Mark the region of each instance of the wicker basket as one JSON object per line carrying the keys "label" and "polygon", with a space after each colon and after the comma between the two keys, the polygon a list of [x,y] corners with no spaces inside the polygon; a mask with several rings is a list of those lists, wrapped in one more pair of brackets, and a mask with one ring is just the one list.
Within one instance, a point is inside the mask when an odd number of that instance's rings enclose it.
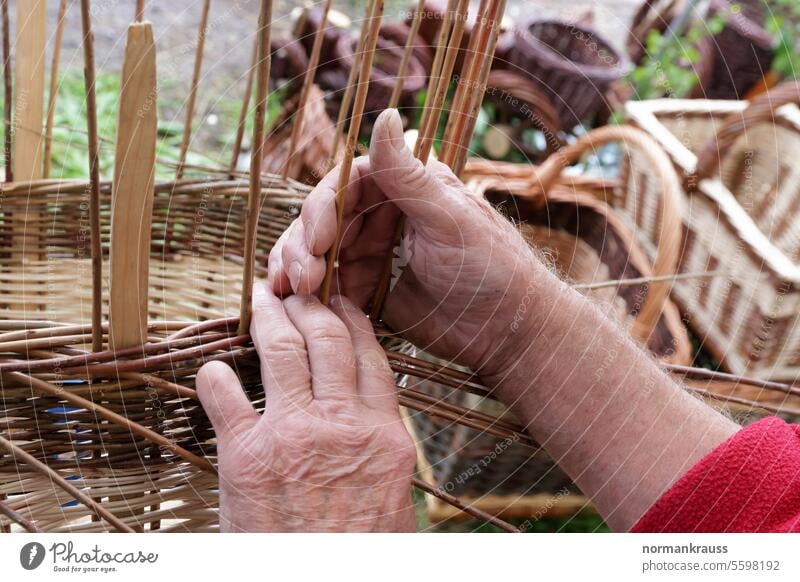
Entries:
{"label": "wicker basket", "polygon": [[726,20],[725,27],[718,35],[704,37],[699,48],[701,59],[698,68],[699,82],[692,96],[710,99],[745,99],[750,90],[759,83],[770,69],[773,58],[773,37],[764,27],[764,19],[768,8],[763,0],[738,0],[734,2],[727,0],[711,0],[709,8],[709,18],[720,13]]}
{"label": "wicker basket", "polygon": [[[546,172],[547,185],[537,181],[538,174],[528,166],[490,163],[473,160],[468,164],[465,176],[469,187],[495,203],[518,224],[527,240],[552,260],[559,273],[569,282],[584,283],[650,276],[654,273],[647,258],[622,220],[601,198],[608,194],[611,182],[569,177],[553,181],[557,173]],[[432,416],[415,414],[408,419],[417,438],[421,472],[430,483],[483,509],[506,517],[531,518],[574,513],[587,506],[586,501],[567,477],[543,451],[534,451],[523,443],[497,437]],[[685,363],[691,358],[691,347],[677,310],[664,293],[652,293],[644,284],[626,287],[612,286],[588,292],[608,314],[626,326],[663,361]],[[496,402],[410,378],[414,388],[450,402],[515,422],[512,414]],[[661,268],[676,262],[674,239],[680,237],[680,215],[669,205],[663,227],[665,232],[662,259],[656,263]],[[632,147],[653,145],[646,138],[636,142],[635,131],[628,128],[606,128],[614,131],[597,134],[593,143],[625,138]],[[677,195],[677,179],[666,158],[655,151],[653,166],[663,170],[667,178],[663,186]],[[454,516],[452,511],[432,499],[428,508],[432,519],[439,520]]]}
{"label": "wicker basket", "polygon": [[[732,277],[678,282],[673,293],[692,326],[712,353],[729,370],[766,379],[796,380],[800,371],[800,329],[797,319],[800,308],[800,223],[798,197],[800,189],[792,173],[800,146],[800,111],[795,105],[780,105],[798,101],[798,85],[784,85],[756,99],[749,107],[745,102],[688,100],[660,100],[627,104],[629,120],[650,133],[664,148],[685,180],[687,210],[684,216],[684,238],[680,268],[681,272],[720,271]],[[629,189],[622,191],[618,202],[645,249],[652,251],[652,209],[659,203],[654,192]]]}
{"label": "wicker basket", "polygon": [[[514,147],[518,149],[529,161],[538,162],[558,149],[564,143],[558,114],[552,104],[535,83],[526,77],[507,70],[492,70],[489,74],[485,102],[494,104],[496,113],[495,119],[484,135],[484,148],[488,156],[495,159],[504,159]],[[529,143],[525,134],[530,129],[538,130],[544,139],[541,148]]]}
{"label": "wicker basket", "polygon": [[539,84],[558,111],[563,129],[570,129],[592,119],[603,108],[607,89],[627,73],[629,66],[627,60],[613,49],[611,45],[594,32],[575,24],[555,21],[535,20],[517,30],[514,48],[509,59],[514,69]]}
{"label": "wicker basket", "polygon": [[[401,35],[397,35],[396,24],[388,28],[384,25],[381,29],[381,33],[376,50],[365,111],[369,113],[378,113],[387,107],[396,81],[396,76],[404,49],[405,39],[400,39]],[[417,94],[427,85],[427,58],[422,61],[413,54],[408,65],[400,101],[401,105],[414,106]],[[358,40],[354,37],[342,35],[338,40],[334,50],[336,60],[341,72],[338,79],[346,79],[354,62],[354,54]],[[341,90],[344,86],[322,87],[329,90]],[[320,77],[320,83],[324,78]]]}
{"label": "wicker basket", "polygon": [[[308,185],[316,185],[335,164],[341,161],[344,149],[343,137],[339,135],[339,145],[335,159],[332,158],[332,147],[337,133],[335,124],[327,115],[325,104],[325,95],[317,86],[312,85],[306,104],[305,119],[291,165],[287,176]],[[274,122],[264,145],[264,171],[279,174],[285,170],[292,129],[299,95],[288,101]]]}

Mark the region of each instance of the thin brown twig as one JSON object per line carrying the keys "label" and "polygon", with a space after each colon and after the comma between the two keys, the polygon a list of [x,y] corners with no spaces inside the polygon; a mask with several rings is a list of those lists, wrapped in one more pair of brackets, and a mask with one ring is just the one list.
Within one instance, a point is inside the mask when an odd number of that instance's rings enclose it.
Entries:
{"label": "thin brown twig", "polygon": [[3,51],[4,102],[4,143],[5,177],[5,182],[13,182],[12,147],[12,118],[11,114],[13,97],[12,96],[11,65],[10,30],[8,8],[8,0],[0,0],[0,16],[2,17]]}
{"label": "thin brown twig", "polygon": [[296,152],[303,125],[306,106],[315,77],[321,56],[321,52],[327,25],[328,16],[333,0],[326,0],[321,17],[319,28],[315,31],[312,49],[297,106],[290,138],[289,147],[282,175],[283,179],[288,179]]}
{"label": "thin brown twig", "polygon": [[210,0],[204,0],[198,32],[193,73],[189,94],[187,99],[186,110],[182,140],[179,153],[178,167],[176,175],[176,179],[181,179],[183,175],[184,167],[192,133],[193,118],[203,61],[205,41],[207,33],[208,22],[210,7]]}
{"label": "thin brown twig", "polygon": [[145,0],[136,0],[136,4],[135,19],[136,22],[142,22],[144,17]]}
{"label": "thin brown twig", "polygon": [[58,85],[58,75],[64,30],[65,26],[65,18],[67,7],[67,0],[61,0],[58,13],[56,31],[54,41],[54,47],[51,65],[48,105],[45,133],[44,154],[44,165],[43,178],[48,178],[50,173],[51,164],[52,137]]}
{"label": "thin brown twig", "polygon": [[230,166],[229,167],[229,178],[233,179],[235,175],[242,146],[250,102],[252,96],[255,73],[257,68],[258,56],[258,39],[257,37],[253,45],[251,64],[247,72],[246,83],[239,119],[237,125],[237,129],[233,144]]}
{"label": "thin brown twig", "polygon": [[42,475],[49,478],[53,484],[59,487],[86,506],[100,518],[104,519],[118,530],[127,533],[134,533],[134,530],[94,500],[85,494],[51,468],[31,455],[15,444],[0,435],[0,447],[4,448],[7,452],[20,461],[28,465]]}
{"label": "thin brown twig", "polygon": [[373,60],[378,38],[383,12],[384,0],[371,0],[368,7],[370,23],[364,45],[364,53],[361,63],[350,126],[348,130],[345,153],[341,165],[336,196],[337,229],[335,241],[328,253],[326,259],[326,270],[320,292],[320,300],[327,305],[330,295],[337,260],[343,234],[342,227],[344,204],[344,199],[350,180],[350,173],[359,135],[369,86]]}
{"label": "thin brown twig", "polygon": [[0,513],[1,513],[25,529],[28,533],[43,533],[41,529],[34,523],[28,520],[12,508],[4,501],[0,500]]}
{"label": "thin brown twig", "polygon": [[400,100],[409,64],[417,41],[419,29],[421,24],[425,7],[425,0],[419,0],[414,13],[407,40],[398,70],[396,79],[390,99],[388,108],[397,108]]}
{"label": "thin brown twig", "polygon": [[570,284],[571,288],[585,290],[593,290],[611,287],[622,287],[647,283],[667,281],[671,282],[685,280],[709,278],[728,275],[729,272],[721,270],[712,271],[685,273],[655,276],[647,276],[625,279],[619,279],[588,283],[580,283]]}
{"label": "thin brown twig", "polygon": [[100,351],[102,347],[102,258],[100,212],[100,185],[96,95],[94,45],[91,18],[90,0],[81,0],[81,14],[85,64],[84,68],[86,100],[90,179],[90,223],[92,278],[92,317],[93,351]]}
{"label": "thin brown twig", "polygon": [[252,149],[250,167],[248,205],[246,215],[246,226],[242,290],[240,308],[239,335],[247,334],[249,330],[252,307],[255,259],[262,179],[261,174],[265,124],[271,60],[271,44],[272,0],[261,0],[261,4],[258,25],[258,58],[256,78],[256,95]]}
{"label": "thin brown twig", "polygon": [[417,478],[413,478],[412,481],[413,486],[462,511],[479,520],[487,522],[509,533],[520,533],[520,530],[511,524],[500,518],[487,513],[479,509],[466,504],[456,497],[449,494],[440,489],[429,484]]}
{"label": "thin brown twig", "polygon": [[340,137],[344,130],[344,127],[356,87],[362,58],[364,53],[367,36],[370,25],[370,5],[368,4],[359,37],[359,39],[351,68],[349,72],[347,82],[337,117],[336,128],[330,150],[331,152],[329,163],[332,166],[335,162],[339,147]]}

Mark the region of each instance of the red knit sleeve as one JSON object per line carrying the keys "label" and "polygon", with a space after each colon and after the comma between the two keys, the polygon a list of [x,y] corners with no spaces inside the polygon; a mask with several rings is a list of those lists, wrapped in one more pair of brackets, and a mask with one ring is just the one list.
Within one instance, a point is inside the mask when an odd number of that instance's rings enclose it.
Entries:
{"label": "red knit sleeve", "polygon": [[788,424],[777,418],[771,417],[748,426],[719,446],[694,466],[669,489],[646,513],[633,528],[633,532],[781,532],[800,531],[800,427]]}

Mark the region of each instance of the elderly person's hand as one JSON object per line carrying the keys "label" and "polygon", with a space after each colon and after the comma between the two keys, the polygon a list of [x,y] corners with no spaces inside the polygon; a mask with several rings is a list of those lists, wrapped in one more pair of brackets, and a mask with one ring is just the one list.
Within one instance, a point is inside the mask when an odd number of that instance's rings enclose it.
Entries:
{"label": "elderly person's hand", "polygon": [[214,362],[201,367],[197,380],[198,394],[217,434],[220,478],[220,523],[223,531],[414,531],[415,515],[410,494],[415,458],[413,443],[400,418],[393,376],[365,315],[345,298],[332,297],[330,310],[313,297],[290,297],[282,302],[268,287],[256,284],[251,334],[259,355],[266,401],[265,414],[259,415],[248,400],[234,371],[224,363]]}
{"label": "elderly person's hand", "polygon": [[[401,120],[396,110],[383,111],[374,126],[369,156],[355,159],[345,200],[342,246],[334,289],[364,309],[374,295],[386,256],[391,252],[397,222],[402,211],[407,218],[402,251],[402,271],[387,299],[383,318],[396,331],[413,341],[418,347],[470,367],[488,376],[504,369],[519,350],[508,342],[529,343],[524,334],[509,333],[529,326],[518,326],[516,320],[531,318],[532,296],[542,281],[555,279],[538,261],[519,233],[481,198],[473,195],[446,165],[432,160],[425,167],[405,145]],[[325,274],[325,255],[335,242],[336,225],[334,200],[339,168],[327,175],[306,200],[300,216],[274,247],[269,258],[269,280],[279,295],[316,293]]]}

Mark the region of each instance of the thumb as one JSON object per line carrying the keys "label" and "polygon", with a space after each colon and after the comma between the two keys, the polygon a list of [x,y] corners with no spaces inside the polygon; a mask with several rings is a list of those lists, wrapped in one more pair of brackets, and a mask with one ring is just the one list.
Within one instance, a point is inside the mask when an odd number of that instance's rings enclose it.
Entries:
{"label": "thumb", "polygon": [[387,109],[380,114],[374,125],[370,147],[370,162],[371,176],[376,184],[389,200],[395,203],[406,216],[418,227],[434,229],[439,232],[457,229],[458,225],[457,218],[465,201],[466,187],[463,192],[452,183],[446,183],[440,179],[440,167],[435,171],[414,157],[404,140],[402,122],[396,109]]}
{"label": "thumb", "polygon": [[202,405],[212,424],[218,440],[221,442],[248,430],[258,422],[259,415],[255,410],[247,397],[235,372],[227,364],[217,361],[204,364],[198,372],[196,381],[198,396]]}

